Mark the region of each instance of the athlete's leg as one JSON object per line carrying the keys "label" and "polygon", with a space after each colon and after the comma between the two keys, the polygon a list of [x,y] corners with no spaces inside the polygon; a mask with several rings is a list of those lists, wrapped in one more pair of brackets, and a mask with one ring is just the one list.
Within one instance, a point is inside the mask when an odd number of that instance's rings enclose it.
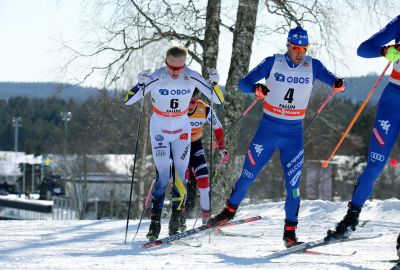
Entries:
{"label": "athlete's leg", "polygon": [[190,126],[189,126],[181,132],[183,133],[178,134],[178,139],[172,142],[171,143],[171,152],[174,165],[175,169],[175,186],[180,186],[179,190],[181,200],[180,200],[178,208],[184,207],[185,200],[186,196],[186,171],[188,167],[190,155],[191,142],[190,141]]}
{"label": "athlete's leg", "polygon": [[152,215],[154,214],[161,215],[162,208],[164,203],[165,192],[171,175],[170,169],[171,165],[170,160],[170,144],[168,141],[167,135],[161,134],[160,130],[153,127],[150,121],[150,133],[152,150],[153,158],[157,173],[157,176],[153,192],[152,193],[153,197],[152,204]]}
{"label": "athlete's leg", "polygon": [[300,181],[304,159],[303,138],[303,133],[301,124],[297,125],[291,125],[287,128],[293,131],[280,139],[280,158],[284,174],[286,191],[287,195],[286,196],[285,206],[286,220],[293,222],[297,222],[297,220],[300,202]]}
{"label": "athlete's leg", "polygon": [[248,149],[246,154],[243,168],[240,177],[236,182],[234,186],[230,197],[228,201],[231,206],[238,207],[241,202],[244,198],[250,185],[254,182],[257,176],[266,163],[269,161],[275,149],[277,141],[277,137],[271,133],[270,129],[272,128],[271,125],[266,122],[270,121],[263,118],[255,135]]}
{"label": "athlete's leg", "polygon": [[152,149],[153,158],[157,173],[155,186],[152,193],[151,212],[151,222],[149,227],[149,231],[146,235],[148,239],[152,241],[157,239],[159,235],[161,227],[161,223],[160,222],[163,205],[164,204],[165,192],[169,181],[170,175],[170,144],[168,141],[168,135],[163,135],[159,126],[156,121],[151,121],[154,119],[151,119],[150,124],[150,134]]}
{"label": "athlete's leg", "polygon": [[186,228],[186,226],[180,226],[182,222],[182,218],[185,214],[184,210],[186,197],[186,172],[188,167],[190,154],[190,127],[189,123],[186,127],[182,128],[182,132],[177,134],[177,139],[171,143],[171,152],[175,170],[174,171],[174,187],[179,195],[179,197],[174,199],[172,206],[172,213],[171,218],[169,224],[169,235],[173,235],[179,230],[184,231]]}
{"label": "athlete's leg", "polygon": [[358,207],[362,207],[369,196],[372,190],[375,181],[382,171],[388,159],[399,132],[399,119],[398,102],[400,102],[400,93],[396,94],[398,90],[396,92],[390,91],[394,87],[392,84],[388,84],[385,89],[378,106],[376,117],[370,140],[367,165],[363,172],[359,177],[356,183],[352,198],[352,204]]}
{"label": "athlete's leg", "polygon": [[213,226],[220,224],[220,225],[225,223],[234,217],[237,209],[244,198],[250,185],[254,182],[258,174],[271,157],[277,144],[279,136],[270,131],[275,128],[275,124],[271,123],[267,118],[263,118],[245,156],[245,160],[241,175],[235,184],[225,207],[219,214],[209,219],[207,223]]}
{"label": "athlete's leg", "polygon": [[210,211],[210,205],[209,190],[210,192],[209,183],[209,173],[207,165],[205,158],[203,146],[201,140],[196,140],[198,141],[192,142],[192,147],[191,151],[193,154],[191,157],[190,165],[193,169],[196,178],[197,184],[198,189],[199,187],[200,195],[200,205],[202,210]]}

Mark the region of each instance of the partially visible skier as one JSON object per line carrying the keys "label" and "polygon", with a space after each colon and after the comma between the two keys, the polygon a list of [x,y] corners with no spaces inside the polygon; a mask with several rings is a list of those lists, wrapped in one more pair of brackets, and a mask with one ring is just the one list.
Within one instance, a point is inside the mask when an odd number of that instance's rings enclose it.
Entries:
{"label": "partially visible skier", "polygon": [[[188,112],[191,128],[191,148],[189,164],[189,173],[195,177],[189,177],[187,184],[187,196],[185,206],[185,214],[193,210],[197,193],[196,191],[198,186],[200,197],[200,205],[202,212],[202,221],[205,225],[210,215],[210,198],[209,194],[210,190],[209,181],[209,172],[205,157],[202,141],[203,132],[205,123],[213,124],[212,125],[215,138],[218,143],[218,148],[220,159],[218,166],[221,166],[225,164],[229,161],[229,152],[225,149],[225,145],[223,137],[224,133],[221,123],[211,107],[201,100],[199,100],[200,95],[200,91],[196,89],[189,104],[189,112]],[[179,229],[183,232],[186,228],[186,215],[181,215],[181,219]],[[173,200],[179,196],[173,194]],[[172,229],[177,231],[177,225]]]}
{"label": "partially visible skier", "polygon": [[[305,115],[312,89],[313,82],[317,79],[334,88],[338,92],[344,92],[345,86],[343,79],[339,79],[325,68],[323,64],[318,60],[306,55],[309,45],[307,32],[299,26],[290,30],[287,39],[287,52],[283,54],[276,54],[266,58],[246,76],[239,81],[238,88],[244,92],[250,93],[254,92],[257,98],[264,99],[264,114],[256,133],[247,152],[242,172],[240,177],[235,184],[226,205],[222,212],[209,220],[209,225],[223,224],[233,218],[249,187],[255,180],[260,171],[270,159],[275,149],[279,149],[282,167],[284,171],[287,194],[285,208],[286,214],[283,237],[285,246],[290,247],[299,244],[295,231],[297,227],[300,202],[300,192],[299,187],[304,155],[303,143],[303,131],[302,120]],[[258,83],[261,79],[265,79],[265,85]]]}
{"label": "partially visible skier", "polygon": [[[156,240],[160,232],[160,221],[162,209],[164,202],[165,192],[171,175],[170,164],[170,158],[171,156],[176,173],[176,177],[175,181],[180,181],[185,187],[185,173],[189,163],[191,134],[189,118],[187,114],[190,100],[196,87],[208,98],[213,98],[213,103],[220,104],[223,102],[223,97],[222,92],[214,90],[212,85],[218,83],[219,76],[216,70],[209,70],[209,81],[205,80],[200,74],[192,70],[185,65],[187,54],[186,48],[178,46],[172,46],[166,53],[165,66],[158,69],[150,75],[149,71],[142,71],[138,77],[138,84],[127,93],[124,104],[129,105],[133,104],[150,92],[151,96],[153,111],[150,121],[150,133],[153,159],[156,167],[157,177],[154,189],[152,195],[151,218],[151,222],[147,236],[148,240]],[[179,211],[176,208],[172,211]]]}
{"label": "partially visible skier", "polygon": [[396,251],[397,249],[397,254],[399,258],[400,261],[400,232],[397,239]]}
{"label": "partially visible skier", "polygon": [[[370,138],[367,166],[356,181],[351,201],[349,201],[347,213],[334,229],[328,230],[327,235],[327,239],[338,238],[345,238],[349,236],[351,232],[355,231],[359,221],[359,216],[362,208],[365,202],[371,193],[375,181],[384,168],[399,132],[400,124],[400,114],[398,111],[400,100],[400,14],[385,26],[385,27],[365,41],[361,43],[357,51],[358,55],[365,58],[384,57],[388,60],[393,62],[393,69],[389,81],[384,90],[378,104],[375,121]],[[397,242],[397,251],[400,257],[399,251],[400,233]],[[385,45],[394,40],[395,44]]]}

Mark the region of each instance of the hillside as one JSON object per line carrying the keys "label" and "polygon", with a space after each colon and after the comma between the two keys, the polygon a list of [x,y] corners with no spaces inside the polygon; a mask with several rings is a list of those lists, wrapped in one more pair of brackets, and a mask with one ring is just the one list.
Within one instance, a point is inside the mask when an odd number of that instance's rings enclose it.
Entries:
{"label": "hillside", "polygon": [[[79,86],[66,84],[62,85],[50,82],[44,83],[32,82],[34,83],[6,82],[0,82],[0,99],[9,99],[10,97],[23,96],[30,98],[45,98],[55,96],[64,99],[68,99],[72,98],[78,101],[84,101],[89,97],[96,94],[99,89],[95,88],[81,87]],[[374,84],[377,78],[376,74],[367,76],[346,78],[346,82],[348,83],[348,90],[339,97],[351,99],[355,103],[363,101],[371,88]],[[383,88],[388,83],[388,76],[385,76],[381,82],[371,100],[371,104],[376,104],[382,92]],[[316,91],[312,93],[315,95]]]}
{"label": "hillside", "polygon": [[44,82],[46,83],[38,82],[27,83],[17,82],[0,82],[0,99],[6,100],[10,98],[10,97],[23,96],[30,98],[40,98],[57,97],[63,99],[68,99],[72,98],[78,101],[83,101],[91,96],[96,94],[99,89],[95,88],[90,88],[67,84],[61,84],[50,82]]}
{"label": "hillside", "polygon": [[[358,77],[354,77],[346,78],[346,82],[348,83],[348,89],[343,94],[343,98],[352,99],[353,103],[362,102],[365,98],[375,83],[377,79],[378,75],[367,75],[369,76]],[[373,96],[371,97],[370,104],[376,104],[380,97],[384,88],[387,84],[390,76],[385,76],[379,84]]]}

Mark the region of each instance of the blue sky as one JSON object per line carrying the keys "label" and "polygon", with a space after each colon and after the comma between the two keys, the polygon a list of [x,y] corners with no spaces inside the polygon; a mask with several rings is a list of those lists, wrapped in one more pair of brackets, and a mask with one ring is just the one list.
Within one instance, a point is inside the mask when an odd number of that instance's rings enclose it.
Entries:
{"label": "blue sky", "polygon": [[[73,45],[79,41],[82,31],[82,0],[64,0],[1,0],[0,5],[0,36],[2,41],[0,47],[0,81],[68,81],[72,79],[60,74],[58,67],[65,64],[66,56],[61,53],[61,39]],[[342,29],[339,37],[344,43],[342,51],[334,52],[342,61],[335,62],[323,53],[317,52],[316,56],[331,70],[341,77],[365,75],[372,72],[379,73],[385,65],[385,59],[381,58],[375,59],[365,59],[358,57],[355,52],[359,43],[370,36],[388,22],[388,18],[382,18],[378,23],[374,21],[367,24],[360,19],[364,14],[360,11],[354,18],[348,18],[348,26]],[[285,35],[273,35],[262,39],[255,39],[250,69],[257,65],[265,57],[285,50]],[[225,48],[220,52],[218,66],[222,83],[226,80],[230,61],[231,43],[231,34],[222,33],[220,44],[227,44]],[[313,32],[309,31],[311,43],[313,40]],[[393,17],[398,14],[393,13]],[[97,83],[92,81],[92,85]]]}
{"label": "blue sky", "polygon": [[69,3],[65,1],[39,0],[32,1],[26,0],[2,0],[0,3],[0,36],[2,41],[0,47],[0,58],[2,63],[0,66],[0,81],[57,81],[59,78],[57,68],[61,63],[57,53],[60,46],[60,40],[73,40],[76,35],[76,30],[79,26],[79,18],[73,14],[79,14],[80,1],[72,0]]}

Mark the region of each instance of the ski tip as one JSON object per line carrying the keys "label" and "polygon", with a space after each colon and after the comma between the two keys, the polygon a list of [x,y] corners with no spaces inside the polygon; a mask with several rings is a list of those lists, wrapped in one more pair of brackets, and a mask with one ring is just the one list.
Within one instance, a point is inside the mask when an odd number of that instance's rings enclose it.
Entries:
{"label": "ski tip", "polygon": [[[360,238],[371,239],[378,238],[383,236],[383,233],[376,233],[378,234],[373,234],[362,236],[363,235],[359,236]],[[356,235],[354,238],[358,238]],[[352,239],[352,237],[349,238]]]}

